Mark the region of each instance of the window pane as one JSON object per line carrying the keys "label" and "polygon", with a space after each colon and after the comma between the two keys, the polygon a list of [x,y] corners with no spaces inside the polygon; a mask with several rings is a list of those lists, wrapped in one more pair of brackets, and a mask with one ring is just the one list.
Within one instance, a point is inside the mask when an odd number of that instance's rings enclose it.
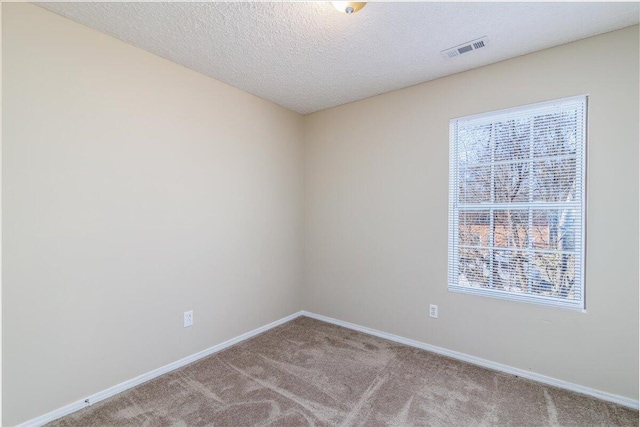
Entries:
{"label": "window pane", "polygon": [[577,225],[579,220],[577,210],[571,209],[554,209],[550,210],[533,210],[533,247],[536,249],[548,250],[571,251],[575,250],[579,231]]}
{"label": "window pane", "polygon": [[459,214],[459,245],[485,246],[489,246],[490,222],[490,215],[489,211],[464,211]]}
{"label": "window pane", "polygon": [[459,199],[460,203],[481,203],[490,202],[491,190],[491,168],[489,164],[484,166],[477,166],[461,168],[459,174]]}
{"label": "window pane", "polygon": [[459,271],[458,283],[460,286],[481,287],[488,287],[490,283],[489,258],[489,250],[483,249],[474,249],[460,248],[458,256],[458,273]]}
{"label": "window pane", "polygon": [[551,159],[533,163],[534,180],[533,187],[533,195],[534,201],[553,202],[568,202],[576,200],[576,158],[563,158],[561,159]]}
{"label": "window pane", "polygon": [[512,163],[510,164],[499,164],[494,167],[495,176],[494,179],[494,188],[495,202],[502,203],[529,202],[529,163]]}
{"label": "window pane", "polygon": [[495,127],[494,132],[495,136],[494,149],[494,161],[525,159],[530,157],[531,125],[531,119],[526,118],[522,119],[514,119],[495,123]]}
{"label": "window pane", "polygon": [[527,253],[519,251],[509,250],[494,250],[494,288],[511,292],[526,293],[528,289],[529,259]]}
{"label": "window pane", "polygon": [[466,165],[478,163],[487,163],[491,161],[490,143],[492,124],[485,125],[464,127],[459,130],[458,135],[458,163],[461,165]]}
{"label": "window pane", "polygon": [[534,117],[533,147],[534,157],[544,157],[571,154],[576,154],[577,143],[582,132],[581,127],[577,124],[579,119],[577,110],[572,110],[541,115]]}
{"label": "window pane", "polygon": [[531,275],[533,285],[532,292],[548,296],[567,298],[575,298],[575,255],[571,254],[545,253],[534,253]]}
{"label": "window pane", "polygon": [[501,247],[525,248],[528,246],[529,230],[529,223],[528,210],[496,210],[494,213],[494,246]]}

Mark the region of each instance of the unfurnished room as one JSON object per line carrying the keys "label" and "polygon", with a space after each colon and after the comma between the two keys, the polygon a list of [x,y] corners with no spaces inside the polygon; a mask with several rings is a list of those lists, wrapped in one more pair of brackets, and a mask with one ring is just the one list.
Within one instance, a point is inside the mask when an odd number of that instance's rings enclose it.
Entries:
{"label": "unfurnished room", "polygon": [[26,427],[155,426],[637,426],[639,421],[639,252],[640,2],[1,2],[2,45],[2,425]]}

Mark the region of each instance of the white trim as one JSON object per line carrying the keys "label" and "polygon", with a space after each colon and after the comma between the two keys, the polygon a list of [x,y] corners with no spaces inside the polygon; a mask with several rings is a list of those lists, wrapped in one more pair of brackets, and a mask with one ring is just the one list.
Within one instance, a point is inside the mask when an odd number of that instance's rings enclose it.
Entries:
{"label": "white trim", "polygon": [[579,385],[473,356],[424,343],[377,330],[306,311],[300,311],[293,314],[209,348],[99,392],[38,417],[22,423],[17,427],[34,427],[43,425],[148,381],[152,379],[227,348],[233,345],[301,316],[304,316],[368,334],[456,359],[494,370],[518,376],[579,393],[587,395],[637,410],[639,406],[639,401]]}
{"label": "white trim", "polygon": [[306,311],[302,311],[302,315],[311,318],[382,338],[402,344],[432,352],[476,365],[539,382],[545,384],[593,397],[637,410],[639,409],[639,401],[633,399],[583,386],[533,372],[491,361],[459,352],[439,347],[359,325]]}
{"label": "white trim", "polygon": [[[576,96],[451,119],[449,147],[450,152],[449,177],[449,210],[448,265],[449,291],[544,305],[555,307],[585,311],[585,227],[586,171],[588,95]],[[579,212],[578,219],[573,220],[568,227],[576,233],[573,253],[575,260],[573,268],[574,278],[572,286],[573,292],[564,296],[547,296],[534,291],[533,265],[526,274],[528,288],[517,291],[513,290],[498,290],[491,287],[461,286],[459,276],[461,265],[459,250],[465,246],[459,243],[460,223],[459,214],[468,211],[489,211],[489,243],[484,245],[468,245],[473,249],[488,250],[489,264],[489,281],[492,286],[497,278],[495,271],[494,211],[520,209],[528,211],[529,228],[533,227],[532,215],[535,210],[542,209],[554,210],[563,209],[571,209]],[[530,136],[529,157],[524,159],[511,159],[500,163],[509,164],[530,164],[528,175],[530,191],[528,201],[514,203],[496,202],[494,192],[495,167],[499,163],[495,160],[494,149],[498,140],[494,134],[496,124],[508,119],[520,118],[529,119],[539,118],[544,114],[556,114],[564,112],[575,112],[575,120],[562,118],[565,126],[576,131],[576,153],[571,155],[544,156],[550,159],[575,158],[575,194],[577,201],[553,202],[534,201],[532,192],[533,186],[533,165],[540,162],[534,157],[533,142],[533,132]],[[459,140],[460,127],[475,126],[478,125],[490,126],[492,130],[488,138],[491,154],[491,161],[474,162],[471,166],[459,159],[460,145],[464,145],[464,140]],[[491,194],[490,201],[475,203],[461,201],[459,184],[466,179],[462,171],[481,164],[486,175],[490,168]],[[532,233],[529,231],[528,248],[515,248],[519,251],[528,254],[527,259],[532,262],[532,253],[568,253],[570,252],[532,249]],[[544,119],[544,123],[555,123],[554,118]],[[535,127],[532,121],[529,126],[531,133]]]}
{"label": "white trim", "polygon": [[162,375],[232,346],[240,342],[248,339],[268,330],[292,320],[304,314],[300,311],[246,333],[191,355],[169,364],[94,394],[86,398],[77,401],[43,415],[20,424],[18,427],[33,427],[40,426],[77,411],[100,401],[108,398]]}

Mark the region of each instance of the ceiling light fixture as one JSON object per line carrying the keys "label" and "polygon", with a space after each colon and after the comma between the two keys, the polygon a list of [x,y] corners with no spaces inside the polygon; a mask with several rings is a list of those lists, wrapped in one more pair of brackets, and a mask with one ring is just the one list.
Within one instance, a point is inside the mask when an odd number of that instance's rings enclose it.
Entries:
{"label": "ceiling light fixture", "polygon": [[366,4],[366,2],[349,2],[339,1],[335,1],[330,3],[340,12],[351,14],[358,11],[363,8]]}

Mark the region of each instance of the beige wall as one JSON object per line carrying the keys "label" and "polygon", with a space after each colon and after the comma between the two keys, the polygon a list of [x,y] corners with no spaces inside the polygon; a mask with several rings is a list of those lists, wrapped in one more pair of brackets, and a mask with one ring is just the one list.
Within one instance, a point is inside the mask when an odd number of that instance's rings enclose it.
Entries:
{"label": "beige wall", "polygon": [[[3,425],[15,425],[300,310],[302,211],[302,117],[296,114],[31,5],[3,3],[3,208]],[[184,329],[181,323],[184,310],[195,311],[195,326]]]}
{"label": "beige wall", "polygon": [[[638,400],[638,150],[639,34],[636,26],[441,79],[306,116],[305,131],[305,309],[321,314]],[[586,284],[587,313],[447,292],[448,129],[450,118],[585,93],[589,93],[588,187]],[[428,304],[439,304],[439,320],[428,317]]]}

